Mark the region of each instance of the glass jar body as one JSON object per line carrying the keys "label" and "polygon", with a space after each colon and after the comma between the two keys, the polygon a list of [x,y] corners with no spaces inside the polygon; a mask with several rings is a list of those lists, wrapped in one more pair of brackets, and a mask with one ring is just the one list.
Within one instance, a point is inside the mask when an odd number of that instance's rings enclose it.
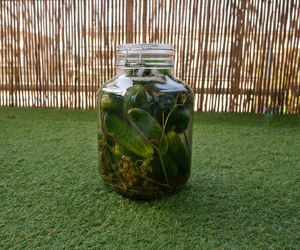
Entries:
{"label": "glass jar body", "polygon": [[138,199],[151,199],[173,191],[184,185],[190,176],[191,164],[193,109],[193,95],[190,87],[174,77],[170,69],[148,68],[141,68],[120,69],[117,76],[102,86],[98,92],[98,138],[99,160],[99,172],[102,179],[115,190],[127,197]]}

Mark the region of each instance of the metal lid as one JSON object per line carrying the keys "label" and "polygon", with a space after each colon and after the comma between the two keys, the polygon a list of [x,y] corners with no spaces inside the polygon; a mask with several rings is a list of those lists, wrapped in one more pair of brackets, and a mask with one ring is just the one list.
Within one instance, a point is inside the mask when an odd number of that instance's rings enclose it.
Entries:
{"label": "metal lid", "polygon": [[174,49],[173,45],[169,44],[135,44],[131,43],[129,44],[122,44],[117,46],[117,59],[116,66],[119,68],[137,68],[141,67],[154,68],[172,68],[173,66]]}
{"label": "metal lid", "polygon": [[140,55],[138,54],[147,55],[155,54],[162,55],[166,55],[173,56],[174,54],[174,46],[170,44],[157,44],[145,43],[139,44],[129,43],[127,44],[121,44],[117,46],[117,54],[121,55],[122,54],[126,53],[132,55]]}

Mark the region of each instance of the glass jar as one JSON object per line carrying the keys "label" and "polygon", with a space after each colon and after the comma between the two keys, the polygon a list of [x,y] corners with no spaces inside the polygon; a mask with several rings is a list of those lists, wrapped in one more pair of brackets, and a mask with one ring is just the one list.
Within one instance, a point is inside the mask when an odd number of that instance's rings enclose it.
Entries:
{"label": "glass jar", "polygon": [[116,191],[128,197],[138,199],[151,199],[178,189],[186,183],[190,175],[191,163],[193,100],[193,95],[190,87],[173,76],[173,64],[174,50],[172,45],[162,44],[124,44],[117,47],[117,75],[101,87],[98,92],[98,138],[99,160],[99,172],[102,179]]}

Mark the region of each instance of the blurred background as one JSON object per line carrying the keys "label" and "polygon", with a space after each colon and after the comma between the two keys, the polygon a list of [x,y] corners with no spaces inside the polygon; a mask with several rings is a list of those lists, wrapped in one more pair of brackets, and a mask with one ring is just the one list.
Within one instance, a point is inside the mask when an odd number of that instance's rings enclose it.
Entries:
{"label": "blurred background", "polygon": [[243,1],[233,0],[124,0],[100,1],[96,0],[32,1],[0,1],[0,106],[27,106],[61,108],[96,109],[96,97],[99,86],[115,75],[116,45],[124,43],[170,43],[174,45],[176,54],[175,61],[175,75],[190,85],[195,93],[195,110],[202,111],[262,113],[266,112],[291,113],[300,113],[300,42],[300,2],[296,0],[247,0]]}

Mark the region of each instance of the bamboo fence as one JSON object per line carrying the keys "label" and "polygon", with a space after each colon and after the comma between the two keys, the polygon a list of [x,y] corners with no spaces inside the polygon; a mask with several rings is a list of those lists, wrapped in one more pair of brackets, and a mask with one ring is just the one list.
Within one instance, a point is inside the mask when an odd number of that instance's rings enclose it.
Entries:
{"label": "bamboo fence", "polygon": [[190,85],[195,93],[195,108],[200,111],[235,112],[244,112],[259,113],[277,111],[284,113],[300,113],[300,0],[294,0],[118,0],[30,0],[2,1],[0,3],[0,106],[12,106],[91,109],[96,108],[96,97],[98,88],[106,81],[115,75],[116,45],[124,43],[172,43],[175,47],[175,75]]}

